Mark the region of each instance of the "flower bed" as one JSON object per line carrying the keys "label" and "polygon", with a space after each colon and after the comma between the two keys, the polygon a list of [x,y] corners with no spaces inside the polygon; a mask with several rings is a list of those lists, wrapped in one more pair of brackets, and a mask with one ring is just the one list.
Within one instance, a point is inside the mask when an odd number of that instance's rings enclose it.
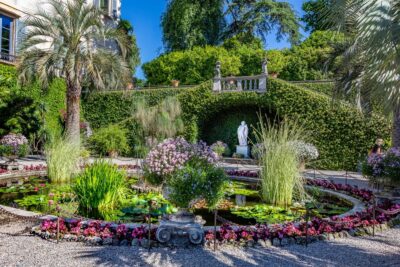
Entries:
{"label": "flower bed", "polygon": [[[304,243],[306,236],[311,241],[356,235],[368,234],[372,234],[372,225],[378,230],[383,230],[387,228],[387,223],[397,215],[387,215],[381,212],[377,211],[374,219],[372,205],[364,211],[344,217],[334,216],[327,219],[323,219],[315,217],[308,222],[303,221],[296,223],[273,224],[271,225],[259,224],[252,226],[243,226],[237,227],[229,225],[224,225],[219,228],[216,235],[216,240],[220,243],[227,243],[251,245],[257,244],[264,245],[268,244],[281,245],[292,243]],[[148,234],[148,227],[144,225],[131,226],[123,224],[114,224],[104,223],[97,221],[86,222],[77,220],[68,220],[60,219],[60,233],[63,238],[70,241],[84,241],[96,244],[125,244],[140,245],[143,241],[147,242]],[[343,191],[360,198],[367,202],[371,200],[373,196],[371,191],[347,185],[334,184],[323,180],[309,180],[308,184],[339,191]],[[40,227],[35,228],[34,232],[44,238],[55,238],[57,230],[57,225],[56,221],[44,220]],[[389,211],[400,211],[400,205],[387,202],[379,205],[379,208]],[[215,233],[211,230],[205,230],[205,244],[213,243]],[[150,234],[152,242],[156,244],[155,237],[156,226],[153,227]]]}
{"label": "flower bed", "polygon": [[373,199],[373,192],[370,190],[364,189],[360,189],[356,186],[347,185],[341,184],[336,184],[331,182],[327,180],[319,179],[307,179],[307,185],[322,187],[326,189],[328,189],[336,191],[342,191],[362,199],[363,201],[368,202]]}

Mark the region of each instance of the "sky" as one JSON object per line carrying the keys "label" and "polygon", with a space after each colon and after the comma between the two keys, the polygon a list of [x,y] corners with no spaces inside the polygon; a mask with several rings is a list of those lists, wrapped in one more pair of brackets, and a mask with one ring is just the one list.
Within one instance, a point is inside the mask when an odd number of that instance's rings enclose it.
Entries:
{"label": "sky", "polygon": [[[130,21],[134,27],[138,45],[140,50],[141,62],[144,63],[150,61],[159,56],[162,52],[163,45],[162,40],[162,32],[160,24],[161,15],[162,15],[166,8],[167,0],[122,0],[122,5],[121,9],[122,13],[122,18]],[[283,40],[281,42],[277,42],[273,33],[271,33],[267,39],[267,49],[277,49],[290,47],[290,45],[287,41]],[[300,17],[302,14],[301,6],[304,0],[285,0],[291,3],[291,4]],[[143,79],[144,76],[140,65],[136,72],[136,77]],[[303,36],[307,36],[307,33],[302,32]]]}

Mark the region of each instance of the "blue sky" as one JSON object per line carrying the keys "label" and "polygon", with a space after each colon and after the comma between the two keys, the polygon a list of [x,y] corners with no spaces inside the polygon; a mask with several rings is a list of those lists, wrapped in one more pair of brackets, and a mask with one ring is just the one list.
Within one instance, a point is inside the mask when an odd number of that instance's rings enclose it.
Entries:
{"label": "blue sky", "polygon": [[[166,7],[167,0],[122,0],[122,17],[130,21],[134,27],[138,45],[140,49],[141,61],[142,63],[147,62],[157,57],[162,51],[163,44],[162,43],[162,34],[160,24],[160,18]],[[271,34],[267,39],[267,49],[276,48],[282,48],[291,46],[286,41],[276,42],[274,34]],[[301,7],[303,0],[288,0],[292,5],[300,17],[302,13]],[[144,78],[141,68],[139,65],[136,74],[139,78]],[[302,35],[306,35],[304,31]]]}

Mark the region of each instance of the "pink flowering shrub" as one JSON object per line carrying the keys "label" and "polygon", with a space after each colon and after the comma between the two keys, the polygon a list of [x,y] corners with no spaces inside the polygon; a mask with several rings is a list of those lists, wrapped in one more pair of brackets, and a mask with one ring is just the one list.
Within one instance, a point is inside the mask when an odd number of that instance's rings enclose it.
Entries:
{"label": "pink flowering shrub", "polygon": [[191,144],[181,137],[173,139],[167,139],[160,143],[150,151],[145,161],[146,178],[153,184],[160,184],[192,158],[196,157],[204,159],[210,163],[215,163],[218,159],[218,155],[214,152],[203,141],[196,144]]}
{"label": "pink flowering shrub", "polygon": [[370,176],[377,177],[387,177],[395,180],[400,179],[400,148],[392,147],[387,152],[383,154],[379,154],[373,153],[369,155],[366,162],[363,167],[363,173]]}
{"label": "pink flowering shrub", "polygon": [[1,147],[0,151],[3,155],[8,156],[14,155],[15,156],[25,156],[27,153],[28,146],[28,142],[27,138],[23,135],[21,134],[17,134],[11,133],[9,134],[4,136],[0,139],[0,143]]}

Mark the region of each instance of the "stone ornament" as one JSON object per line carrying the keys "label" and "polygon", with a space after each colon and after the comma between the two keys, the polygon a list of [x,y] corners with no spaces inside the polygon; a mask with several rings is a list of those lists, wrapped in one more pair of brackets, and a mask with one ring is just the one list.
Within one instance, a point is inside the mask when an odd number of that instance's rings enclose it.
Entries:
{"label": "stone ornament", "polygon": [[248,144],[248,136],[249,130],[247,125],[245,121],[242,121],[240,126],[239,126],[237,131],[239,143],[240,146],[247,146]]}
{"label": "stone ornament", "polygon": [[193,214],[188,212],[184,210],[180,210],[177,214],[168,216],[168,218],[162,220],[157,230],[156,235],[157,240],[161,243],[167,244],[171,244],[174,246],[198,245],[202,243],[204,239],[204,230],[202,227],[202,223]]}

